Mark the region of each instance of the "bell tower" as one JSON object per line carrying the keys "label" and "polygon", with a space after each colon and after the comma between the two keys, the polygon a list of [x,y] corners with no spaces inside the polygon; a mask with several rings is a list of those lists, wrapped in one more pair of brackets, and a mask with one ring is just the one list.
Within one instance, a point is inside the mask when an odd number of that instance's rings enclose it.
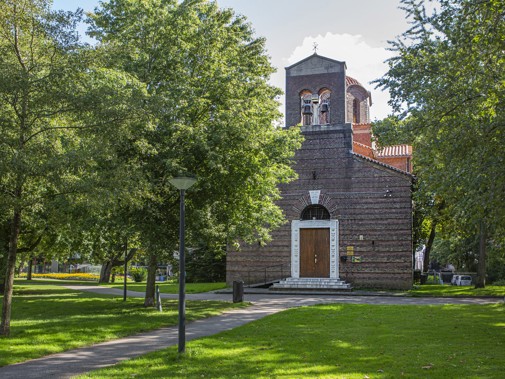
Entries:
{"label": "bell tower", "polygon": [[306,126],[315,125],[326,125],[345,124],[346,120],[346,63],[320,56],[315,53],[300,62],[286,68],[286,127],[298,125]]}

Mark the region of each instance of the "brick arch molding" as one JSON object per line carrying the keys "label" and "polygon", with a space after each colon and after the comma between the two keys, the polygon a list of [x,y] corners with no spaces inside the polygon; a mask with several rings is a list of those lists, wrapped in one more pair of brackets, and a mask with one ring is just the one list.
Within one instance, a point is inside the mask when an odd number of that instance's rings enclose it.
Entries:
{"label": "brick arch molding", "polygon": [[[302,212],[307,206],[312,205],[311,199],[308,192],[304,195],[299,197],[294,203],[292,208],[293,214],[293,218],[298,219],[301,215]],[[325,193],[321,193],[320,195],[318,204],[323,206],[329,211],[331,219],[337,219],[337,205],[335,200]]]}

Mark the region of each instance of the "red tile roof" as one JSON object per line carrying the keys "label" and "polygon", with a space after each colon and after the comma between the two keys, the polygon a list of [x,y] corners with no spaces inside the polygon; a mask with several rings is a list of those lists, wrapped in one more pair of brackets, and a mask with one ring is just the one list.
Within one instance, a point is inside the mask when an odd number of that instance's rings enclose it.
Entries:
{"label": "red tile roof", "polygon": [[367,145],[360,143],[356,141],[353,141],[353,152],[357,153],[358,154],[366,156],[370,158],[374,158],[376,153],[374,149],[371,147]]}
{"label": "red tile roof", "polygon": [[376,160],[361,154],[351,151],[351,154],[358,158],[360,158],[367,161],[387,168],[406,175],[412,178],[416,177],[412,174],[404,170],[399,169],[395,167]]}
{"label": "red tile roof", "polygon": [[347,76],[346,77],[346,86],[357,85],[363,87],[363,85],[355,79],[351,77]]}
{"label": "red tile roof", "polygon": [[380,158],[390,157],[411,156],[412,154],[412,146],[403,144],[405,145],[398,145],[388,146],[381,148],[377,150],[377,156]]}
{"label": "red tile roof", "polygon": [[359,86],[366,90],[370,104],[370,106],[372,105],[372,101],[371,92],[365,89],[365,88],[360,82],[353,78],[348,76],[347,75],[345,79],[346,81],[346,87],[349,87],[354,85]]}

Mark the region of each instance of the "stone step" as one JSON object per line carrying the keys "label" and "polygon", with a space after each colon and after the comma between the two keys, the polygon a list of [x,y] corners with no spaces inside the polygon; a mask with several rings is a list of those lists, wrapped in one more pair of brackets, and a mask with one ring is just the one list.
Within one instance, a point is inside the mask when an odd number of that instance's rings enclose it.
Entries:
{"label": "stone step", "polygon": [[281,280],[284,282],[301,283],[330,283],[341,282],[345,282],[339,279],[315,278],[301,279],[295,278],[289,278]]}
{"label": "stone step", "polygon": [[343,290],[351,290],[351,285],[339,279],[327,278],[288,278],[283,280],[282,279],[279,283],[275,283],[271,288],[272,290],[281,289],[320,289]]}
{"label": "stone step", "polygon": [[350,287],[347,283],[347,285],[329,285],[325,286],[315,285],[310,285],[296,284],[294,285],[274,285],[270,288],[275,289],[286,289],[291,288],[304,289],[302,288],[311,289],[350,289]]}
{"label": "stone step", "polygon": [[327,280],[321,281],[294,281],[282,280],[284,281],[280,281],[280,283],[287,284],[293,284],[316,285],[342,285],[346,284],[345,282],[340,280],[328,281]]}

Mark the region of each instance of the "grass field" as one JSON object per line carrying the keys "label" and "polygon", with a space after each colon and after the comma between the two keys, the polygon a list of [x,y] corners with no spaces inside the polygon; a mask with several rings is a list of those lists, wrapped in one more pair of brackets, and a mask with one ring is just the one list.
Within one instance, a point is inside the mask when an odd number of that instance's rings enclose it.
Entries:
{"label": "grass field", "polygon": [[[222,289],[227,287],[225,282],[220,282],[218,283],[186,283],[186,293],[199,293]],[[179,292],[179,284],[176,282],[162,282],[156,284],[159,285],[161,293],[168,293],[175,294]],[[145,292],[146,283],[127,283],[127,289],[131,291]],[[123,284],[115,283],[113,284],[107,284],[108,287],[123,289]]]}
{"label": "grass field", "polygon": [[414,296],[438,296],[436,297],[466,296],[471,297],[488,296],[505,297],[505,286],[492,286],[492,285],[477,289],[472,286],[460,286],[442,285],[428,284],[426,285],[418,286],[407,292]]}
{"label": "grass field", "polygon": [[503,378],[505,367],[505,305],[493,305],[400,306],[356,305],[327,305],[292,309],[217,335],[189,342],[185,356],[179,357],[175,347],[158,352],[99,371],[91,373],[82,378],[310,378],[343,378],[352,379],[375,378]]}
{"label": "grass field", "polygon": [[[69,290],[45,280],[35,280],[29,283],[24,280],[16,280],[14,294],[11,327],[11,336],[7,338],[0,338],[0,366],[22,361],[70,349],[165,326],[177,324],[177,301],[163,300],[163,312],[161,313],[152,308],[143,308],[143,299],[129,299],[124,303],[121,297],[105,296]],[[213,301],[187,301],[187,321],[215,315],[234,306],[244,306],[230,303]]]}
{"label": "grass field", "polygon": [[[186,283],[186,293],[199,293],[212,291],[227,288],[226,283],[222,282],[215,283]],[[54,279],[43,278],[34,280],[39,283],[48,283],[64,285],[98,285],[97,281]],[[160,293],[168,293],[175,294],[179,292],[179,285],[177,281],[169,281],[167,282],[160,282],[156,284],[160,286]],[[138,283],[128,281],[127,286],[129,291],[145,292],[146,282]],[[123,289],[123,282],[120,280],[116,280],[116,283],[103,284],[101,285],[113,288]],[[19,279],[16,283],[28,283],[23,279]]]}

